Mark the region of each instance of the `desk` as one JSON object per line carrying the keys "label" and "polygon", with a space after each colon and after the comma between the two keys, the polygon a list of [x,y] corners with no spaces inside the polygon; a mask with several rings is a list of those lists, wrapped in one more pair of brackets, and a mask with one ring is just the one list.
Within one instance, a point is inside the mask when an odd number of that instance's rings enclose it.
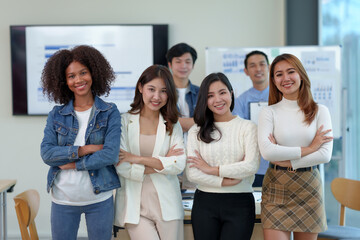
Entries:
{"label": "desk", "polygon": [[7,240],[7,217],[6,202],[6,198],[7,192],[11,192],[16,183],[16,180],[0,180],[0,239],[3,240],[1,239]]}

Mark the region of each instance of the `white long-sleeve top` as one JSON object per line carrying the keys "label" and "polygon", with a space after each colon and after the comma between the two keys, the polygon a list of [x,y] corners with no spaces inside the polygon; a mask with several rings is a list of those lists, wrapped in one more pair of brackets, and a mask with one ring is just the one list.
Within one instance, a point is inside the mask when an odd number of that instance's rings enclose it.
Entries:
{"label": "white long-sleeve top", "polygon": [[[333,143],[332,141],[327,143],[322,144],[320,148],[316,151],[301,158],[301,147],[308,147],[312,142],[317,131],[322,124],[324,126],[323,130],[332,129],[330,114],[328,110],[324,105],[318,104],[318,111],[314,119],[310,125],[304,122],[305,116],[298,105],[297,101],[288,100],[284,98],[276,104],[262,108],[259,116],[258,127],[258,139],[260,151],[265,160],[272,161],[281,161],[290,160],[294,169],[313,166],[316,165],[329,162],[331,158]],[[273,134],[278,144],[272,144],[268,138],[271,133]],[[326,135],[332,136],[332,132],[330,132]]]}
{"label": "white long-sleeve top", "polygon": [[[221,138],[219,139],[220,134],[216,129],[212,134],[213,138],[218,139],[210,143],[206,143],[198,139],[197,135],[200,128],[196,124],[192,126],[188,133],[188,139],[187,146],[188,156],[196,156],[194,151],[197,150],[205,161],[211,166],[219,166],[219,176],[209,175],[194,167],[190,168],[188,163],[186,167],[187,176],[190,181],[198,184],[197,188],[202,191],[207,192],[216,192],[220,193],[229,192],[253,192],[252,185],[254,179],[254,175],[258,170],[260,162],[260,155],[257,142],[257,126],[253,122],[237,117],[227,122],[215,122],[215,126],[221,131]],[[242,180],[239,184],[232,186],[221,187],[221,185],[224,177],[238,179]]]}
{"label": "white long-sleeve top", "polygon": [[[176,145],[176,148],[180,148],[184,149],[183,136],[182,129],[178,121],[174,126],[172,136],[166,130],[165,121],[160,113],[155,143],[152,156],[159,159],[162,163],[164,169],[156,173],[150,174],[150,176],[158,195],[163,220],[167,221],[183,219],[184,213],[182,203],[182,199],[179,181],[177,175],[184,170],[186,162],[186,157],[185,153],[181,155],[165,157],[171,147]],[[117,189],[115,203],[115,225],[119,226],[123,226],[127,223],[138,224],[140,218],[141,190],[144,177],[145,166],[141,164],[131,164],[128,162],[124,162],[116,167],[121,183],[121,188]],[[120,148],[133,154],[140,155],[140,148],[139,144],[140,132],[140,114],[123,113],[121,119],[121,144]]]}

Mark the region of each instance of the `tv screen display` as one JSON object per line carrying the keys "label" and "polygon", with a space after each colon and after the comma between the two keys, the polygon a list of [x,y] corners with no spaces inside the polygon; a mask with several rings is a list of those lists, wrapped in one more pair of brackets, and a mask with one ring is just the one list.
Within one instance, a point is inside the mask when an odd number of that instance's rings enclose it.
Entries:
{"label": "tv screen display", "polygon": [[116,75],[116,79],[111,89],[109,96],[102,97],[105,101],[114,102],[118,107],[120,112],[125,112],[129,110],[129,106],[132,101],[134,94],[135,85],[142,72],[149,66],[153,64],[158,64],[167,65],[165,55],[168,48],[168,25],[40,25],[32,25],[30,26],[10,26],[11,43],[13,100],[13,115],[47,115],[55,104],[47,99],[43,94],[40,81],[43,68],[47,60],[57,51],[63,49],[69,49],[79,45],[89,45],[94,47],[100,51],[110,63]]}

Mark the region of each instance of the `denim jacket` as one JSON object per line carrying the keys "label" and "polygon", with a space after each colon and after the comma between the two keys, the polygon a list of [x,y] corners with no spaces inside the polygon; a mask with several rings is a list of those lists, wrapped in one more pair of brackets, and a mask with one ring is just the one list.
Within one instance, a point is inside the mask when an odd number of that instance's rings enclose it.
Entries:
{"label": "denim jacket", "polygon": [[187,93],[186,94],[185,99],[189,107],[189,111],[190,117],[193,117],[194,113],[194,110],[196,106],[199,89],[199,87],[195,85],[193,85],[189,80],[189,85],[190,91]]}
{"label": "denim jacket", "polygon": [[74,142],[79,129],[79,124],[74,111],[73,101],[61,106],[55,106],[49,114],[44,132],[44,137],[41,144],[41,156],[44,162],[50,166],[47,179],[47,191],[49,192],[57,175],[61,170],[58,166],[73,162],[76,164],[76,170],[81,171],[88,171],[93,187],[94,194],[111,190],[120,187],[120,182],[114,166],[118,161],[118,157],[120,145],[121,123],[120,114],[115,104],[105,102],[96,96],[94,104],[94,108],[90,116],[85,136],[86,145],[91,144],[103,144],[103,149],[94,153],[80,157],[78,155],[79,146],[73,146]]}

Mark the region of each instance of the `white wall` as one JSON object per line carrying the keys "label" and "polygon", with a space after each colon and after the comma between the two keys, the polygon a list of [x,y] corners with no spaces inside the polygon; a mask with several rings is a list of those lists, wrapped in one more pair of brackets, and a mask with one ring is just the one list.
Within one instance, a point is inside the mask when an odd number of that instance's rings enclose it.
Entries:
{"label": "white wall", "polygon": [[[23,0],[11,1],[7,0],[1,2],[0,15],[0,105],[0,144],[1,148],[0,165],[0,179],[16,179],[17,183],[13,193],[8,194],[8,236],[20,239],[20,235],[12,198],[17,194],[29,188],[35,188],[40,192],[41,202],[39,214],[36,220],[39,236],[50,237],[50,197],[46,190],[46,177],[48,168],[42,161],[39,154],[39,146],[42,139],[43,129],[45,125],[46,117],[24,116],[12,116],[12,97],[9,25],[44,24],[75,24],[136,23],[169,24],[169,46],[185,41],[198,50],[198,59],[191,77],[194,83],[199,84],[205,76],[205,47],[230,47],[283,46],[285,41],[285,0],[222,0],[185,0],[181,1],[163,0],[102,0],[70,0],[57,1],[51,0]],[[79,235],[84,235],[85,228],[81,228]]]}

